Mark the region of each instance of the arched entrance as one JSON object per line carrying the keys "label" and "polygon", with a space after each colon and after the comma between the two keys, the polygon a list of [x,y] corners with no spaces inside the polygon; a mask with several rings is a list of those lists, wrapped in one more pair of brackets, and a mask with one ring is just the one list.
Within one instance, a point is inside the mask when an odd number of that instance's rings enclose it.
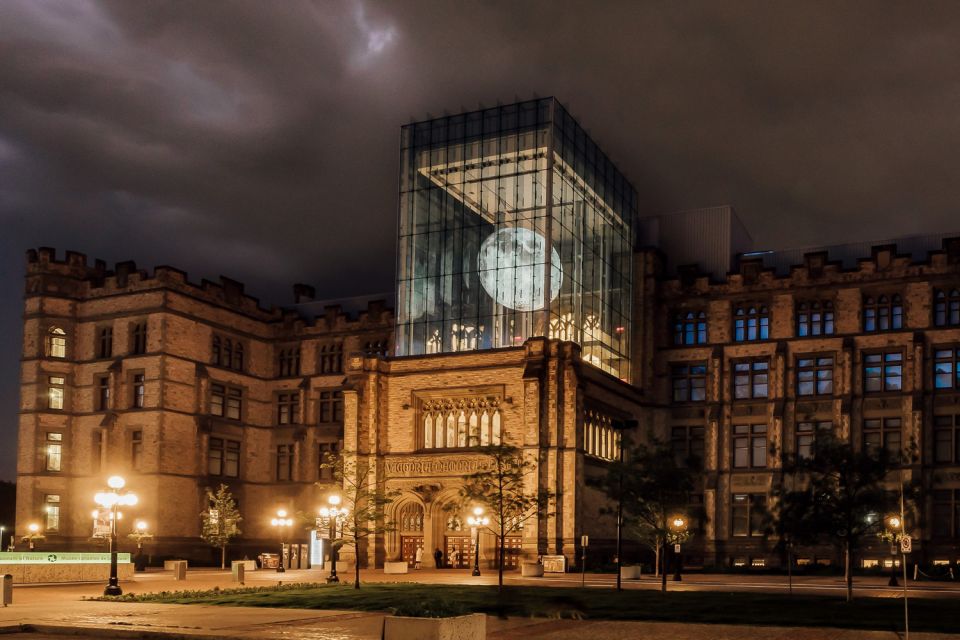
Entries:
{"label": "arched entrance", "polygon": [[[417,549],[424,549],[424,509],[421,504],[414,502],[409,502],[400,507],[397,513],[397,523],[400,539],[400,550],[402,559],[412,568],[415,564]],[[426,556],[426,549],[422,552]]]}

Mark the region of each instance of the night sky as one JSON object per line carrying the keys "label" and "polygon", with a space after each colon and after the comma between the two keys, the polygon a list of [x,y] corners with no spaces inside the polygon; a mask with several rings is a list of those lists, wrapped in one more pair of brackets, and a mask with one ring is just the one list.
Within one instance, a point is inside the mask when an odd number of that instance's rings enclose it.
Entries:
{"label": "night sky", "polygon": [[0,479],[14,477],[24,252],[39,245],[73,249],[112,263],[133,258],[142,268],[167,263],[188,271],[193,281],[228,274],[266,302],[290,303],[292,282],[311,282],[327,298],[392,291],[399,127],[405,122],[538,96],[557,95],[639,190],[643,214],[728,203],[734,205],[760,248],[784,248],[960,229],[955,201],[960,154],[960,11],[958,3],[614,2],[458,1],[218,2],[1,0],[0,19]]}

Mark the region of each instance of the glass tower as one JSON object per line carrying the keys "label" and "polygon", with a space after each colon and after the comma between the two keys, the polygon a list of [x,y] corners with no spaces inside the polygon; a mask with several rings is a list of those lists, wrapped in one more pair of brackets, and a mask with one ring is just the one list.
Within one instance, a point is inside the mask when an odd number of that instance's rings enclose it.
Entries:
{"label": "glass tower", "polygon": [[401,132],[396,353],[402,356],[518,346],[534,335],[579,342],[585,360],[620,378],[629,379],[631,312],[631,260],[637,192],[555,99],[545,98],[406,125]]}

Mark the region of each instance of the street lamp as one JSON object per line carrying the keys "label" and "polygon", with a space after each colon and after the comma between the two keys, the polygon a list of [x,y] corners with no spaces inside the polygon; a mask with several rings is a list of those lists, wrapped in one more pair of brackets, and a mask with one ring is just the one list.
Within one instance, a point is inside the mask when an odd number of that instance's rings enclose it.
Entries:
{"label": "street lamp", "polygon": [[674,534],[675,545],[674,550],[676,554],[675,565],[675,573],[673,577],[673,581],[682,581],[681,573],[682,559],[682,555],[680,549],[681,541],[687,529],[688,524],[685,517],[679,514],[671,517],[669,525]]}
{"label": "street lamp", "polygon": [[283,509],[277,509],[277,517],[271,520],[271,524],[278,529],[281,546],[280,555],[276,571],[280,573],[285,572],[283,552],[284,548],[285,530],[293,525],[293,519],[287,517],[287,511]]}
{"label": "street lamp", "polygon": [[108,583],[104,591],[105,596],[116,596],[123,595],[118,583],[117,568],[117,522],[123,516],[117,509],[121,506],[133,506],[137,504],[138,500],[137,496],[131,492],[120,493],[125,485],[125,480],[119,476],[111,476],[107,481],[110,491],[97,493],[93,498],[98,505],[110,510],[110,575]]}
{"label": "street lamp", "polygon": [[897,575],[896,559],[897,555],[897,543],[903,528],[903,522],[899,515],[891,514],[886,517],[885,522],[891,546],[891,571],[888,586],[894,587],[899,586]]}
{"label": "street lamp", "polygon": [[467,521],[469,525],[475,534],[475,560],[472,575],[477,576],[481,575],[479,567],[479,541],[480,527],[489,525],[489,518],[483,515],[483,508],[478,506],[473,509],[473,515],[468,516]]}
{"label": "street lamp", "polygon": [[40,528],[38,523],[30,523],[28,526],[29,535],[28,538],[28,545],[29,551],[34,551],[35,546],[34,545],[35,538],[39,537],[38,534]]}
{"label": "street lamp", "polygon": [[[318,528],[324,526],[329,526],[330,546],[331,570],[326,583],[339,583],[336,567],[337,551],[335,543],[337,532],[337,522],[345,520],[348,514],[348,510],[344,507],[339,506],[341,502],[340,496],[335,494],[328,497],[328,505],[319,509]],[[341,535],[343,528],[341,524]]]}

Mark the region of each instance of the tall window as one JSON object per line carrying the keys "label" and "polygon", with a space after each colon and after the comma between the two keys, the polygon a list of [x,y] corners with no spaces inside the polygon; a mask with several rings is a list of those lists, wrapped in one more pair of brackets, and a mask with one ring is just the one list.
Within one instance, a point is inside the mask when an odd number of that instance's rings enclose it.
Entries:
{"label": "tall window", "polygon": [[934,433],[934,459],[936,463],[960,464],[960,413],[951,415],[938,415],[933,417]]}
{"label": "tall window", "polygon": [[45,467],[47,471],[58,472],[62,470],[62,446],[63,434],[59,432],[49,432],[46,434],[45,455]]}
{"label": "tall window", "polygon": [[241,416],[242,400],[242,391],[241,389],[220,384],[211,384],[211,414],[233,420],[240,420]]}
{"label": "tall window", "polygon": [[241,342],[215,335],[212,338],[212,347],[211,351],[213,364],[228,369],[232,369],[238,371],[244,371],[244,348]]}
{"label": "tall window", "polygon": [[276,481],[292,481],[293,473],[293,444],[277,445],[276,462]]}
{"label": "tall window", "polygon": [[798,303],[796,311],[798,337],[803,337],[825,335],[831,335],[835,333],[833,303],[828,301],[823,302],[817,301]]}
{"label": "tall window", "polygon": [[769,363],[767,359],[756,359],[734,363],[734,398],[739,399],[768,398],[769,390]]}
{"label": "tall window", "polygon": [[767,466],[767,424],[753,424],[751,425],[734,425],[732,443],[734,468],[763,468]]}
{"label": "tall window", "polygon": [[58,376],[50,376],[48,379],[48,409],[61,410],[64,408],[65,386],[65,378]]}
{"label": "tall window", "polygon": [[832,356],[823,357],[802,357],[797,359],[797,396],[833,395],[833,380],[834,360]]}
{"label": "tall window", "polygon": [[240,441],[211,437],[209,441],[208,460],[208,475],[236,478],[239,477]]}
{"label": "tall window", "polygon": [[339,446],[338,442],[322,442],[318,444],[319,457],[318,458],[318,480],[334,480],[334,470],[333,466],[339,458]]}
{"label": "tall window", "polygon": [[675,426],[671,428],[671,447],[678,464],[696,469],[703,469],[704,445],[704,426]]}
{"label": "tall window", "polygon": [[764,340],[769,339],[769,324],[770,320],[768,308],[764,305],[745,305],[736,307],[734,314],[734,340],[738,342]]}
{"label": "tall window", "polygon": [[888,351],[879,353],[863,354],[863,384],[864,392],[871,393],[889,391],[900,391],[902,387],[902,351]]}
{"label": "tall window", "polygon": [[671,376],[674,402],[697,402],[704,401],[706,396],[705,388],[706,372],[706,363],[691,363],[689,364],[676,364],[671,366]]}
{"label": "tall window", "polygon": [[499,407],[499,400],[484,398],[467,398],[460,400],[426,400],[422,403],[420,421],[422,432],[422,448],[427,449],[466,448],[501,444],[502,428],[502,417]]}
{"label": "tall window", "polygon": [[934,322],[935,326],[956,326],[960,325],[960,289],[955,288],[948,291],[944,290],[936,290],[934,296]]}
{"label": "tall window", "polygon": [[322,424],[339,424],[343,422],[343,400],[342,391],[338,390],[326,390],[319,393],[319,422]]}
{"label": "tall window", "polygon": [[902,419],[895,417],[865,419],[863,425],[863,439],[865,452],[876,457],[881,449],[886,450],[892,460],[899,460],[901,452],[902,438]]}
{"label": "tall window", "polygon": [[59,327],[51,327],[47,339],[47,353],[49,357],[56,358],[66,358],[66,352],[67,340],[65,330]]}
{"label": "tall window", "polygon": [[319,373],[342,373],[343,347],[342,343],[339,342],[321,346],[319,350]]}
{"label": "tall window", "polygon": [[100,375],[95,378],[95,411],[105,411],[109,410],[110,394],[110,380],[109,375]]}
{"label": "tall window", "polygon": [[797,456],[802,459],[809,459],[813,457],[814,453],[815,439],[818,433],[828,433],[832,431],[833,425],[831,421],[821,421],[817,422],[801,422],[797,424],[796,429],[795,451]]}
{"label": "tall window", "polygon": [[58,531],[60,519],[60,495],[56,494],[49,494],[45,496],[44,506],[45,518],[45,529],[48,531]]}
{"label": "tall window", "polygon": [[294,424],[300,424],[299,397],[299,392],[287,392],[278,394],[277,399],[277,421],[279,425]]}
{"label": "tall window", "polygon": [[953,539],[960,538],[960,489],[933,490],[933,514],[932,531],[933,537],[942,539],[947,538]]}
{"label": "tall window", "polygon": [[141,470],[143,452],[143,433],[140,429],[131,433],[131,467],[135,470]]}
{"label": "tall window", "polygon": [[131,353],[136,355],[145,354],[147,349],[147,326],[146,322],[138,322],[133,325],[131,332]]}
{"label": "tall window", "polygon": [[900,295],[865,296],[863,303],[863,311],[864,331],[871,332],[897,330],[902,328],[903,318],[903,307]]}
{"label": "tall window", "polygon": [[679,345],[684,345],[703,344],[707,342],[707,321],[705,311],[688,311],[686,312],[677,312],[674,316],[674,344]]}
{"label": "tall window", "polygon": [[934,353],[934,387],[937,389],[960,389],[960,347],[955,348],[936,349]]}
{"label": "tall window", "polygon": [[91,461],[91,469],[94,474],[100,473],[102,469],[102,465],[105,449],[104,432],[102,428],[96,430],[93,434],[93,441]]}
{"label": "tall window", "polygon": [[300,346],[284,348],[279,349],[278,356],[278,367],[279,375],[283,377],[297,376],[300,375]]}
{"label": "tall window", "polygon": [[97,337],[97,356],[102,359],[111,357],[113,349],[113,329],[109,326],[99,327]]}
{"label": "tall window", "polygon": [[732,535],[738,537],[749,537],[762,536],[764,532],[764,522],[766,510],[767,498],[765,494],[734,494],[732,501]]}
{"label": "tall window", "polygon": [[145,374],[141,373],[137,373],[132,376],[132,389],[133,393],[132,398],[132,408],[143,408],[145,405]]}
{"label": "tall window", "polygon": [[598,411],[592,410],[586,410],[584,417],[584,451],[588,454],[606,460],[616,460],[620,457],[621,433],[614,426],[612,418]]}

